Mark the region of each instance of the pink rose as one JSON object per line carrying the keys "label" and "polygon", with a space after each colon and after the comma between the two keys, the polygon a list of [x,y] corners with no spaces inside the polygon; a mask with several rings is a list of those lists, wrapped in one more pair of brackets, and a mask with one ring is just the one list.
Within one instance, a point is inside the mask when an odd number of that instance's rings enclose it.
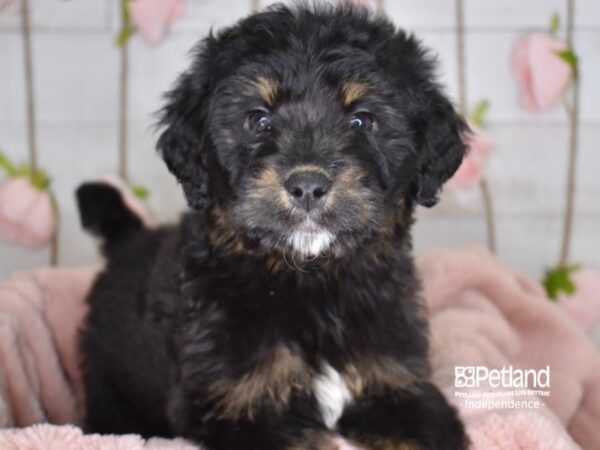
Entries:
{"label": "pink rose", "polygon": [[576,287],[575,292],[571,295],[560,293],[557,300],[560,306],[576,321],[581,325],[584,330],[590,330],[595,323],[600,323],[600,270],[588,269],[582,269],[573,273],[572,280]]}
{"label": "pink rose", "polygon": [[150,44],[155,45],[163,38],[172,22],[174,22],[181,13],[182,5],[181,0],[133,0],[130,4],[130,10],[132,22],[145,41]]}
{"label": "pink rose", "polygon": [[467,135],[466,142],[468,148],[468,152],[458,169],[448,183],[448,186],[453,188],[467,186],[475,183],[482,179],[485,163],[494,144],[493,138],[474,124],[469,124],[471,128],[472,132]]}
{"label": "pink rose", "polygon": [[549,35],[543,34],[531,34],[518,39],[513,54],[512,67],[514,75],[518,83],[523,107],[533,111],[540,111],[549,109],[561,102],[564,92],[572,77],[572,70],[568,63],[558,56],[558,52],[567,50],[567,45]]}
{"label": "pink rose", "polygon": [[56,226],[53,205],[48,191],[35,189],[27,177],[12,177],[0,183],[0,235],[9,241],[32,247],[39,247],[49,242],[55,231]]}

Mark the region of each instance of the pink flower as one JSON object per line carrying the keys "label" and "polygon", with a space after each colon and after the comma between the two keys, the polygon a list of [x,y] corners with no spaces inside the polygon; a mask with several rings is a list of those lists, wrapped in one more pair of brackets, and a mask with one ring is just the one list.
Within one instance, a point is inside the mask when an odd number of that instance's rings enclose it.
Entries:
{"label": "pink flower", "polygon": [[514,75],[519,85],[521,100],[524,107],[533,111],[540,111],[550,109],[561,101],[564,91],[572,78],[572,69],[569,64],[558,56],[558,52],[567,50],[566,44],[546,34],[531,34],[518,39],[513,54],[512,67]]}
{"label": "pink flower", "polygon": [[39,247],[49,242],[55,231],[55,218],[53,205],[48,191],[35,189],[27,177],[12,177],[0,183],[0,235],[9,241],[32,247]]}
{"label": "pink flower", "polygon": [[182,0],[133,0],[130,4],[131,19],[136,28],[140,33],[143,39],[150,44],[155,45],[163,38],[172,22],[174,22],[181,13],[182,5]]}
{"label": "pink flower", "polygon": [[467,136],[466,141],[468,148],[468,153],[463,160],[457,171],[448,183],[448,186],[453,188],[466,186],[478,182],[482,177],[484,169],[485,163],[494,144],[493,138],[471,122],[470,125],[472,132]]}
{"label": "pink flower", "polygon": [[0,9],[1,9],[12,1],[13,0],[0,0]]}

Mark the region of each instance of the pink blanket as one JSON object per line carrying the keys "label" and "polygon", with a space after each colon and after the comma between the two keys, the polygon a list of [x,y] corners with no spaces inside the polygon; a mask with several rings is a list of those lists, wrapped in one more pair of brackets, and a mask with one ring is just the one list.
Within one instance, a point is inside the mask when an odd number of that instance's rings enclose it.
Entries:
{"label": "pink blanket", "polygon": [[[578,325],[562,310],[548,301],[537,285],[506,267],[486,251],[479,248],[466,248],[461,250],[432,252],[420,258],[418,265],[424,284],[424,295],[428,305],[432,331],[432,361],[435,381],[460,410],[475,449],[600,449],[600,355]],[[143,440],[137,436],[110,436],[84,435],[74,426],[63,424],[77,424],[81,415],[81,385],[77,360],[76,335],[85,311],[83,300],[97,269],[45,269],[15,276],[0,285],[0,427],[19,427],[0,431],[0,450],[72,449],[133,450],[142,449],[189,450],[196,447],[181,440]],[[551,371],[550,397],[542,398],[544,406],[534,409],[473,409],[457,396],[459,389],[454,387],[455,366],[484,366],[490,369],[511,366],[516,368],[539,369],[549,366]],[[471,391],[497,394],[499,390],[481,386]],[[48,421],[56,425],[30,425]]]}

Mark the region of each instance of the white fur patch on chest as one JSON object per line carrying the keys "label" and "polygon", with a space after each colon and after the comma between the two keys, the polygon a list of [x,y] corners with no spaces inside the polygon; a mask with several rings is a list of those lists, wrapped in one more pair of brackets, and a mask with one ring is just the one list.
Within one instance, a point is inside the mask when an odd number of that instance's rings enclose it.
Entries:
{"label": "white fur patch on chest", "polygon": [[333,429],[341,416],[345,407],[352,399],[352,395],[340,373],[328,364],[322,364],[321,373],[314,379],[314,390],[319,406],[324,423],[328,428]]}

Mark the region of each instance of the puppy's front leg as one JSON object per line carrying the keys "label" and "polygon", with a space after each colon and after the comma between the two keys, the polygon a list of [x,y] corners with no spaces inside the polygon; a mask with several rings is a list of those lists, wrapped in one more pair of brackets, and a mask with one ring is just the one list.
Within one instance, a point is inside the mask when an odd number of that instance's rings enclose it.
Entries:
{"label": "puppy's front leg", "polygon": [[219,402],[204,403],[192,400],[196,395],[178,388],[171,394],[170,415],[174,433],[199,443],[208,450],[361,450],[344,445],[344,440],[332,431],[327,429],[320,418],[320,414],[314,400],[301,393],[292,393],[284,408],[278,403],[266,401],[250,410],[242,410],[230,411],[224,410]]}
{"label": "puppy's front leg", "polygon": [[388,388],[361,396],[345,410],[337,425],[342,435],[370,450],[465,450],[469,445],[463,426],[455,410],[434,385],[428,382],[418,382],[403,388]]}

